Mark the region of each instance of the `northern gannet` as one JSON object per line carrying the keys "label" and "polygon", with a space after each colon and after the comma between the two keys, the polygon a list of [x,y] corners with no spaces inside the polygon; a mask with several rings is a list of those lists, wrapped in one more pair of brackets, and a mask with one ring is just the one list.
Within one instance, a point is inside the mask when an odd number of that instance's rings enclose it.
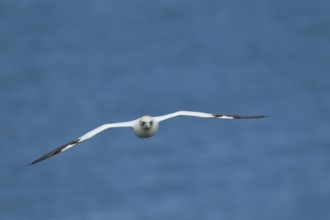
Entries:
{"label": "northern gannet", "polygon": [[28,165],[31,165],[40,162],[51,157],[71,148],[76,145],[91,138],[97,134],[105,130],[112,128],[127,127],[132,128],[134,134],[141,138],[147,138],[152,136],[158,131],[159,123],[163,121],[174,117],[181,116],[187,116],[203,118],[233,119],[245,119],[262,118],[267,116],[249,116],[239,115],[217,114],[213,114],[200,112],[188,111],[179,111],[161,116],[151,117],[153,116],[144,116],[140,118],[130,121],[126,122],[112,123],[108,124],[104,124],[88,132],[80,137],[53,150],[41,157],[35,160]]}

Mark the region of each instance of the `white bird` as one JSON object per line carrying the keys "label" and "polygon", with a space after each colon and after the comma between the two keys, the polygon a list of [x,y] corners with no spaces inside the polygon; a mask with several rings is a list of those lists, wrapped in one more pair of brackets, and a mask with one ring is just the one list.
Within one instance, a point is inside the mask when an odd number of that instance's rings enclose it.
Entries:
{"label": "white bird", "polygon": [[158,130],[159,124],[160,122],[174,117],[181,116],[189,116],[203,118],[208,118],[231,119],[241,119],[262,118],[267,116],[249,116],[237,115],[217,114],[213,114],[200,112],[186,111],[178,111],[173,113],[155,117],[149,116],[144,116],[140,118],[131,121],[125,122],[114,123],[106,124],[100,126],[92,130],[80,137],[51,151],[43,156],[35,160],[28,165],[31,165],[40,162],[51,157],[71,148],[78,144],[91,138],[97,134],[105,130],[112,128],[126,127],[130,127],[137,136],[141,138],[147,138],[153,136]]}

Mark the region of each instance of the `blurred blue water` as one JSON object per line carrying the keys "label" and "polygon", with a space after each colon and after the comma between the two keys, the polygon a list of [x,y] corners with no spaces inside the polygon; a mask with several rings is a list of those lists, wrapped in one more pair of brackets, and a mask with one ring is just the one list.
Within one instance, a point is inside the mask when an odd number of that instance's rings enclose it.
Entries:
{"label": "blurred blue water", "polygon": [[[86,0],[80,1],[2,0],[0,4],[0,109],[0,219],[12,220],[23,219],[97,219],[190,219],[275,219],[330,219],[330,122],[330,74],[330,30],[330,2],[321,0],[256,1],[226,1],[202,0],[180,1],[118,1]],[[234,121],[204,120],[192,118],[180,118],[162,123],[159,134],[150,139],[138,139],[127,129],[116,129],[103,133],[71,150],[35,166],[25,167],[33,159],[103,123],[131,120],[145,114],[159,115],[183,109],[215,113],[264,114],[272,116],[263,120]]]}

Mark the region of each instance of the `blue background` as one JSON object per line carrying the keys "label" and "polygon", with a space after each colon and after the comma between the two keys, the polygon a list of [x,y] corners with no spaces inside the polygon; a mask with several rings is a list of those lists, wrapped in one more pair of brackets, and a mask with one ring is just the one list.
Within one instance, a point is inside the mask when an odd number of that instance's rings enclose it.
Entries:
{"label": "blue background", "polygon": [[[128,220],[143,219],[217,220],[278,219],[330,219],[330,74],[330,2],[325,0],[289,0],[285,1],[267,0],[188,0],[139,0],[83,0],[79,1],[67,0],[48,1],[38,0],[1,0],[0,8],[0,219],[10,220],[27,219],[67,220],[104,219]],[[107,131],[69,151],[34,166],[25,165],[48,151],[77,137],[101,124],[131,120],[146,114],[153,115],[167,114],[178,110],[183,110],[254,115],[263,114],[272,116],[261,120],[212,120],[184,117],[162,122],[158,135],[149,139],[139,139],[128,129],[115,129]]]}

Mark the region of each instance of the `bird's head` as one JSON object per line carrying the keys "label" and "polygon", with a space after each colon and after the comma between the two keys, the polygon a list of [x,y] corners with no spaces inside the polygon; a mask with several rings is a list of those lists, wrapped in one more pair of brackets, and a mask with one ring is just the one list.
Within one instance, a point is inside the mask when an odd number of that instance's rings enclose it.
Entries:
{"label": "bird's head", "polygon": [[152,117],[148,116],[144,116],[140,118],[139,123],[140,127],[144,130],[148,130],[152,128],[154,124],[154,121]]}

